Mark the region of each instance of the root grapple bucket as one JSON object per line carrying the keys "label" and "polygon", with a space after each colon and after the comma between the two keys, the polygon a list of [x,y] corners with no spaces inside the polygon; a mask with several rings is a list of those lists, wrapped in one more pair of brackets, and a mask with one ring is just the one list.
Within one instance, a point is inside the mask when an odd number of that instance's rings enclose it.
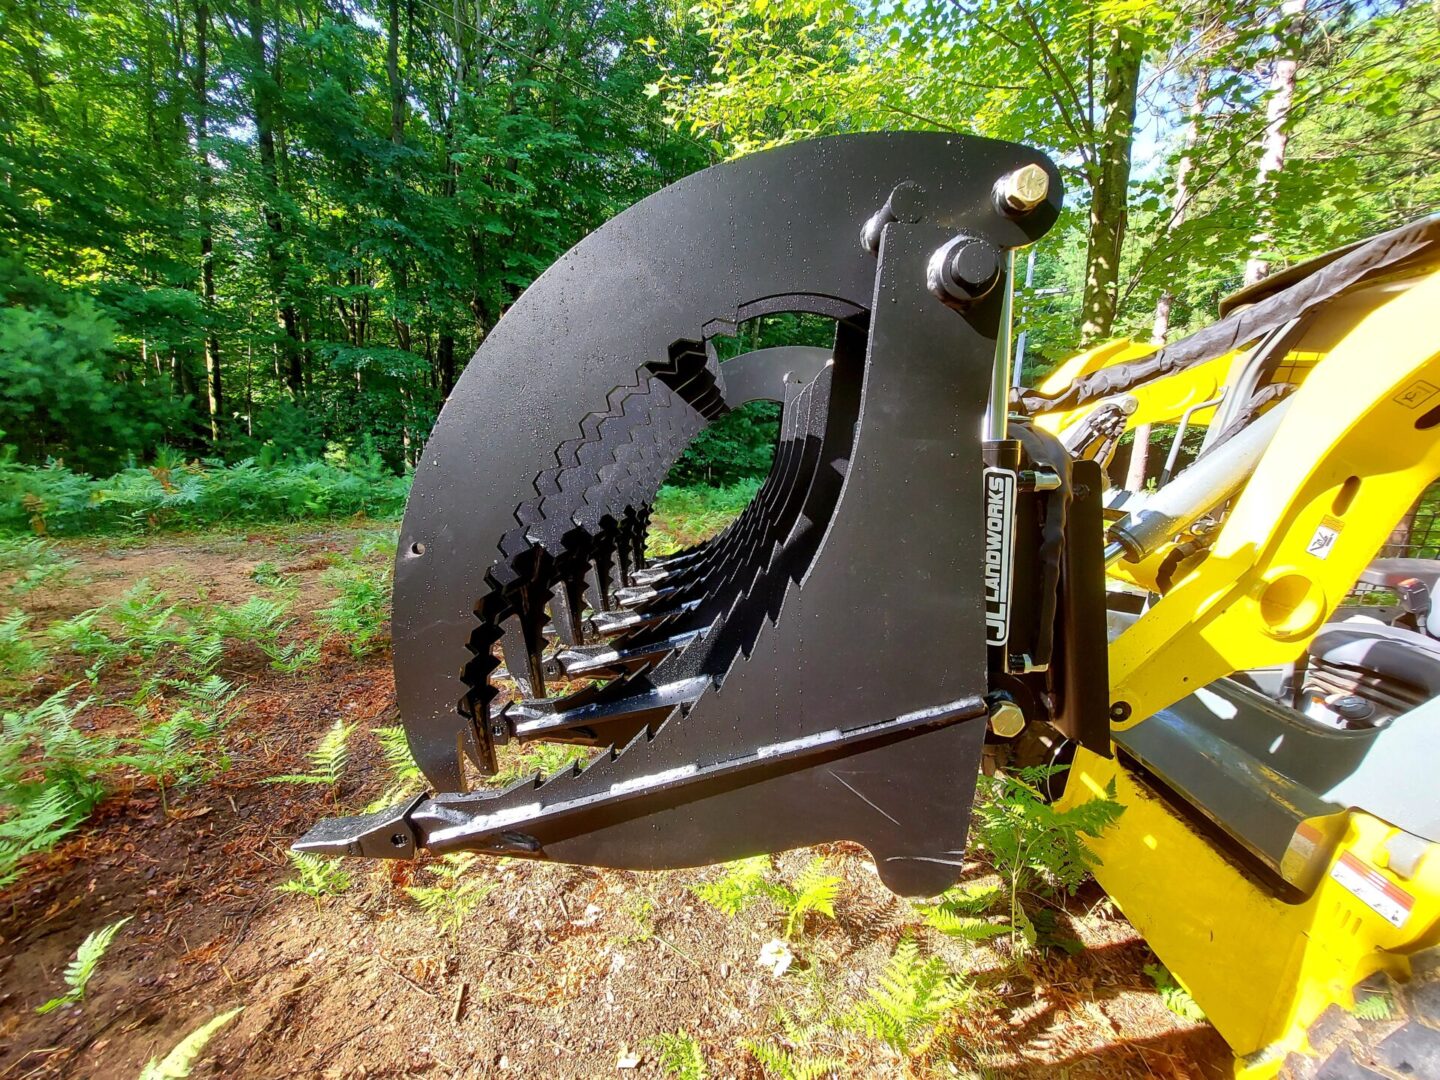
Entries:
{"label": "root grapple bucket", "polygon": [[[321,822],[296,845],[306,851],[385,857],[463,850],[635,869],[684,867],[845,838],[871,850],[884,883],[904,895],[934,895],[957,880],[985,732],[988,690],[981,436],[1005,302],[1006,252],[1038,240],[1058,216],[1060,182],[1050,161],[1024,147],[965,136],[908,133],[839,137],[786,147],[702,171],[649,197],[578,243],[524,294],[486,338],[447,403],[416,472],[396,557],[393,630],[397,694],[411,750],[435,792],[378,814]],[[783,403],[773,469],[747,509],[719,536],[666,559],[646,559],[646,533],[657,489],[688,444],[711,421],[752,399]],[[807,312],[834,320],[833,348],[763,348],[720,364],[714,342],[756,315]],[[540,740],[594,747],[588,761],[499,790],[467,791],[467,772],[493,773],[497,744]],[[1044,171],[1049,195],[1020,211],[997,195],[997,183],[1027,166]]]}

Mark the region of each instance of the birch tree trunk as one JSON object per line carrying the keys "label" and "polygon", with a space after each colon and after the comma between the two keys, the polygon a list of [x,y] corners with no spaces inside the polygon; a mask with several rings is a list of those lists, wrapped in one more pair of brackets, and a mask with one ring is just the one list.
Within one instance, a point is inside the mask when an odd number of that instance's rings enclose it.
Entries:
{"label": "birch tree trunk", "polygon": [[[1189,178],[1193,163],[1191,155],[1198,141],[1200,124],[1210,83],[1210,71],[1202,67],[1197,75],[1182,145],[1182,154],[1177,168],[1175,188],[1175,206],[1172,217],[1172,229],[1178,229],[1185,219],[1190,198]],[[1125,484],[1126,490],[1139,491],[1144,489],[1150,448],[1151,426],[1143,423],[1135,428],[1131,453]],[[1152,329],[1152,343],[1161,347],[1167,342],[1174,296],[1167,288],[1161,294],[1157,301]]]}
{"label": "birch tree trunk", "polygon": [[[1270,78],[1270,98],[1267,108],[1267,122],[1262,144],[1262,152],[1256,176],[1255,193],[1261,207],[1261,229],[1254,238],[1252,255],[1245,266],[1244,285],[1254,285],[1269,274],[1269,264],[1264,254],[1272,239],[1269,226],[1272,219],[1270,203],[1273,198],[1274,178],[1283,168],[1289,136],[1288,123],[1294,96],[1299,60],[1294,57],[1283,57],[1275,61]],[[1285,0],[1281,10],[1281,28],[1304,13],[1307,0]]]}

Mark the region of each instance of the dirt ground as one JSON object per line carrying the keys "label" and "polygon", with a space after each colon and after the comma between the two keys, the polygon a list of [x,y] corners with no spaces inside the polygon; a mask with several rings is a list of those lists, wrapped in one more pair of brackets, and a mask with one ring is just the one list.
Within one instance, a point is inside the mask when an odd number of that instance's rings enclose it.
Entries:
{"label": "dirt ground", "polygon": [[[976,946],[944,938],[880,885],[862,848],[837,844],[819,850],[843,880],[834,919],[813,915],[791,945],[796,961],[778,978],[756,959],[783,923],[776,910],[758,904],[731,919],[706,904],[687,887],[719,875],[715,869],[642,875],[509,860],[477,862],[472,871],[490,890],[457,934],[438,928],[403,889],[437,881],[428,864],[349,864],[350,890],[321,900],[275,891],[291,874],[284,851],[317,817],[360,809],[387,787],[388,775],[373,728],[398,722],[388,651],[356,661],[342,648],[328,646],[322,663],[294,677],[271,672],[262,659],[238,657],[220,672],[246,685],[226,735],[231,767],[210,781],[172,794],[168,813],[144,782],[112,794],[84,827],[0,894],[0,1080],[34,1077],[132,1077],[205,1021],[238,1005],[244,1010],[210,1042],[193,1075],[336,1078],[409,1076],[662,1077],[654,1037],[685,1030],[703,1047],[711,1077],[767,1076],[745,1039],[837,1058],[836,1076],[1217,1077],[1228,1074],[1230,1054],[1212,1029],[1168,1012],[1143,968],[1154,956],[1096,888],[1083,889],[1058,918],[1083,951],[1039,950],[1014,960],[1004,938]],[[69,583],[16,598],[39,626],[117,596],[142,576],[174,594],[236,604],[261,589],[250,575],[259,563],[270,562],[295,586],[301,625],[327,598],[327,555],[353,546],[358,530],[310,527],[244,535],[65,545],[82,564]],[[958,1015],[936,1034],[937,1053],[904,1061],[884,1043],[829,1021],[862,997],[907,933],[983,989],[983,1006]],[[359,724],[340,789],[264,783],[268,777],[304,769],[304,754],[339,717]],[[129,914],[81,1004],[40,1016],[34,1009],[61,990],[61,973],[85,934]],[[816,852],[781,855],[776,873],[791,878]],[[60,686],[64,672],[39,679],[26,703]],[[796,1048],[797,1028],[814,1032],[809,1049]],[[96,725],[115,721],[93,709]]]}

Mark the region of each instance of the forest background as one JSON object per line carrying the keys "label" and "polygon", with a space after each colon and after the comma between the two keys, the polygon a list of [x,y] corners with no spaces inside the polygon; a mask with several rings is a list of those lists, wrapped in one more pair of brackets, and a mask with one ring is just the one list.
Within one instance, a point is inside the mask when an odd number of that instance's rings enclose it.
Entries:
{"label": "forest background", "polygon": [[[0,529],[65,531],[65,522],[131,524],[155,502],[192,503],[221,476],[239,475],[234,512],[282,516],[395,508],[440,408],[477,345],[531,280],[581,236],[638,199],[712,162],[799,138],[870,129],[931,128],[1025,141],[1053,155],[1067,177],[1067,211],[1038,248],[1017,305],[1030,379],[1083,344],[1118,334],[1162,341],[1206,324],[1221,296],[1286,264],[1440,209],[1440,3],[1195,0],[910,0],[703,0],[690,4],[611,0],[268,0],[0,0],[0,506]],[[671,476],[680,483],[732,485],[764,470],[775,428],[774,406],[747,409],[709,431]],[[757,344],[806,340],[813,328],[781,316],[741,331]]]}

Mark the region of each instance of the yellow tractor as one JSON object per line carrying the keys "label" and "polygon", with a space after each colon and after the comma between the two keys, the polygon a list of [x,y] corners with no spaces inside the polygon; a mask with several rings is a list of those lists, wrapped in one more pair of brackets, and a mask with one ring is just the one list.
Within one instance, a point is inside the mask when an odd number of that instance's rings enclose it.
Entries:
{"label": "yellow tractor", "polygon": [[[1036,389],[1010,388],[1013,256],[1051,228],[1062,204],[1059,172],[1041,153],[1013,144],[944,134],[884,133],[815,140],[712,167],[644,200],[583,240],[531,287],[485,340],[443,411],[417,472],[397,551],[393,631],[398,695],[411,749],[432,788],[385,812],[319,822],[296,847],[327,854],[390,858],[459,850],[638,869],[690,866],[844,838],[865,845],[890,889],[934,896],[958,881],[978,771],[1047,767],[1052,798],[1069,805],[1114,792],[1125,811],[1094,843],[1100,881],[1234,1048],[1243,1076],[1440,1077],[1440,641],[1429,601],[1440,565],[1375,557],[1440,471],[1440,220],[1420,221],[1293,268],[1228,299],[1214,325],[1163,348],[1118,341],[1073,358]],[[714,539],[660,560],[645,552],[652,503],[670,468],[707,424],[757,399],[782,405],[772,471],[742,515]],[[1181,429],[1158,486],[1141,493],[1113,487],[1105,469],[1127,429],[1157,422]],[[503,743],[541,740],[592,748],[582,763],[499,790],[472,789]],[[780,312],[825,322],[829,345],[756,348],[731,356],[740,323]]]}

